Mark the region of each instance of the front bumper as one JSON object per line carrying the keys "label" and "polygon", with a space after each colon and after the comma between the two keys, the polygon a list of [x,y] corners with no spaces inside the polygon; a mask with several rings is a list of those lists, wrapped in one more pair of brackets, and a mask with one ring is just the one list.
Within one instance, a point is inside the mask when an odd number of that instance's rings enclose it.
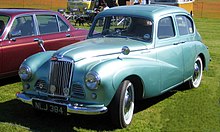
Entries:
{"label": "front bumper", "polygon": [[[63,106],[64,104],[67,108],[67,113],[69,114],[73,113],[77,114],[90,115],[95,115],[102,114],[106,113],[108,109],[103,105],[97,105],[99,106],[95,105],[94,106],[92,105],[88,105],[86,106],[85,104],[73,103],[75,104],[67,103],[62,103]],[[22,93],[17,93],[16,96],[18,99],[25,103],[29,104],[33,106],[33,102],[32,100],[37,98],[32,97],[34,98],[32,98]],[[48,100],[40,99],[36,99],[39,100],[55,104],[62,104],[53,100]]]}

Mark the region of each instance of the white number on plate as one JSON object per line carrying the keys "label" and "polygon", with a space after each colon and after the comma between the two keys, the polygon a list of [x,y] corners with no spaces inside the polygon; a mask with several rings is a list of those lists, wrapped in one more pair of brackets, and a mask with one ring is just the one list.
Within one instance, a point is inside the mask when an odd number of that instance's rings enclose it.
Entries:
{"label": "white number on plate", "polygon": [[58,106],[50,105],[49,106],[49,110],[50,112],[59,113],[63,114],[63,110],[61,106],[60,109]]}

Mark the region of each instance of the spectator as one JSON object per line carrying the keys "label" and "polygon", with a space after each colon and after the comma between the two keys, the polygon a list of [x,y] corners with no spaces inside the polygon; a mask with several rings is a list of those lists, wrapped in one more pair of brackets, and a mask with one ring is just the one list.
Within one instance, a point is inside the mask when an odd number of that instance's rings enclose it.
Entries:
{"label": "spectator", "polygon": [[140,4],[139,1],[140,0],[135,0],[134,3],[134,5],[136,5]]}
{"label": "spectator", "polygon": [[109,9],[108,5],[105,3],[103,5],[103,10]]}

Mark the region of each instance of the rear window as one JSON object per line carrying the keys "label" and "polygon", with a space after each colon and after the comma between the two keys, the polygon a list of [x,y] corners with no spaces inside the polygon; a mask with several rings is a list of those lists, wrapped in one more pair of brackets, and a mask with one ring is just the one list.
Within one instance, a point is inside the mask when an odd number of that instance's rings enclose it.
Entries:
{"label": "rear window", "polygon": [[176,19],[179,32],[179,35],[185,35],[194,33],[193,23],[191,19],[188,17],[183,15],[179,15],[175,17],[177,18]]}
{"label": "rear window", "polygon": [[61,32],[65,32],[69,30],[69,26],[60,18],[58,17],[59,24],[60,30]]}

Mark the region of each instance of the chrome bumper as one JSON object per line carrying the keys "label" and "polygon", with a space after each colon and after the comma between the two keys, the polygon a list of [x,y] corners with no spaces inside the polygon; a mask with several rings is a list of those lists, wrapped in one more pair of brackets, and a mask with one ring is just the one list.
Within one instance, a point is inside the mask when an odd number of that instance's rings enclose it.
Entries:
{"label": "chrome bumper", "polygon": [[[70,104],[64,103],[62,103],[63,106],[64,104],[67,108],[67,113],[83,114],[86,115],[94,115],[103,114],[107,112],[107,107],[105,107],[104,105],[100,105],[96,106],[98,105],[92,106],[93,105],[85,106],[84,104],[80,104],[76,103],[73,105],[69,103]],[[35,98],[31,98],[26,95],[22,93],[17,93],[16,96],[18,99],[25,103],[29,104],[33,106],[32,100]],[[61,104],[59,103],[58,103],[54,101],[38,99],[36,100],[39,100],[55,104]]]}

